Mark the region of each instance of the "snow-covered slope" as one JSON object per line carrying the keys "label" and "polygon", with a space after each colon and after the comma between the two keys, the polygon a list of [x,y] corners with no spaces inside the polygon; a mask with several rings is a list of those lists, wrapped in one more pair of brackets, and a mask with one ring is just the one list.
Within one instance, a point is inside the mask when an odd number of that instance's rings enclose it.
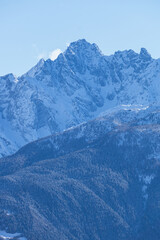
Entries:
{"label": "snow-covered slope", "polygon": [[11,74],[0,78],[0,156],[11,154],[27,143],[40,138],[76,125],[94,118],[103,112],[110,108],[124,104],[143,105],[145,106],[160,103],[160,59],[156,60],[152,59],[146,50],[142,47],[140,55],[131,50],[127,51],[117,52],[111,56],[104,56],[95,44],[90,44],[84,39],[71,43],[65,52],[59,55],[55,61],[47,60],[40,60],[37,65],[25,74],[17,79]]}
{"label": "snow-covered slope", "polygon": [[30,143],[23,147],[14,155],[0,159],[0,223],[1,235],[7,234],[12,236],[16,233],[22,233],[21,235],[30,240],[58,240],[78,240],[82,239],[89,240],[158,240],[160,239],[160,209],[159,205],[160,199],[160,146],[159,142],[160,136],[160,106],[147,107],[141,106],[120,106],[108,111],[100,117],[64,131]]}

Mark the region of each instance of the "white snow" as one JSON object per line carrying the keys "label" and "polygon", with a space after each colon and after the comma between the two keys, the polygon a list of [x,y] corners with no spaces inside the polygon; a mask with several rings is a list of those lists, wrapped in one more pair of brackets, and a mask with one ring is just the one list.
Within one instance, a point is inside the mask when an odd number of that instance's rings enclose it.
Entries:
{"label": "white snow", "polygon": [[[21,77],[17,78],[11,74],[0,78],[0,109],[1,113],[0,120],[0,156],[13,153],[25,144],[32,141],[63,130],[87,121],[107,114],[111,115],[118,111],[130,111],[136,114],[146,111],[153,103],[160,103],[160,60],[151,60],[147,65],[139,55],[130,50],[128,51],[117,52],[113,55],[108,57],[101,53],[96,45],[80,40],[70,45],[69,48],[54,61],[48,60],[40,60],[37,65]],[[121,125],[121,120],[116,118],[114,121],[115,125]],[[73,63],[70,59],[77,59]],[[142,70],[137,71],[136,67]]]}
{"label": "white snow", "polygon": [[12,234],[13,233],[8,233],[5,231],[0,231],[0,237],[3,239],[7,239],[5,240],[12,239],[15,237],[17,237],[21,235],[20,233],[16,233]]}
{"label": "white snow", "polygon": [[1,231],[0,229],[0,238],[1,238],[5,240],[7,240],[12,239],[16,237],[16,239],[21,240],[28,240],[24,237],[21,237],[22,234],[20,233],[8,233],[5,231]]}
{"label": "white snow", "polygon": [[147,200],[148,198],[148,192],[147,194],[148,185],[151,184],[152,181],[155,177],[155,175],[153,174],[149,175],[139,175],[139,180],[145,184],[142,186],[142,191],[144,199]]}

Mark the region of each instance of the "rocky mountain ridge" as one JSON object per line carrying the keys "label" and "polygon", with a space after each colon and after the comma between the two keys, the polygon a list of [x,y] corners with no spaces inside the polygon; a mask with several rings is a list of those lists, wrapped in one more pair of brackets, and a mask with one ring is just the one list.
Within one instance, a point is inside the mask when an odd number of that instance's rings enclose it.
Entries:
{"label": "rocky mountain ridge", "polygon": [[160,59],[152,59],[146,49],[142,48],[139,55],[132,50],[118,51],[114,55],[108,56],[103,55],[96,44],[91,44],[83,39],[72,43],[63,54],[62,52],[55,61],[47,60],[40,60],[37,65],[25,74],[18,78],[11,74],[5,76],[0,78],[0,110],[0,156],[5,156],[15,152],[21,147],[31,141],[50,135],[81,123],[95,118],[100,114],[108,109],[124,104],[142,105],[146,106],[160,103]]}

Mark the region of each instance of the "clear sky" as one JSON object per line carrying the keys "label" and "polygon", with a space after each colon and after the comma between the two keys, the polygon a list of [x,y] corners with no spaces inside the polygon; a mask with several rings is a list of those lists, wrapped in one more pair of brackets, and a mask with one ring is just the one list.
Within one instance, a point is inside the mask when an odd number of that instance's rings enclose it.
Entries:
{"label": "clear sky", "polygon": [[57,53],[66,49],[68,43],[83,38],[92,43],[95,42],[105,55],[109,55],[118,50],[132,49],[139,53],[141,47],[145,47],[155,59],[160,57],[160,0],[0,0],[0,75],[4,75],[11,72],[18,76],[26,72],[42,57],[46,59],[50,57],[53,59]]}

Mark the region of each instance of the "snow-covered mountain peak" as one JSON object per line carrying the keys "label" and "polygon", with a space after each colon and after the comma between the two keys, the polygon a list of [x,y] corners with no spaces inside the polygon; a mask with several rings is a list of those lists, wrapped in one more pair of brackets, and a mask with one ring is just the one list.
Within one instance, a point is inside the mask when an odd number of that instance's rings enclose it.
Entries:
{"label": "snow-covered mountain peak", "polygon": [[111,56],[118,61],[123,61],[121,60],[125,61],[123,62],[128,61],[135,64],[136,62],[140,63],[141,62],[142,64],[148,62],[148,63],[152,61],[153,60],[151,56],[145,48],[141,48],[140,54],[139,54],[132,50],[131,49],[122,51],[116,51],[114,55]]}
{"label": "snow-covered mountain peak", "polygon": [[22,75],[22,77],[27,77],[25,76],[31,77],[35,77],[39,72],[42,68],[44,65],[45,61],[43,58],[39,60],[37,64],[26,73],[27,74]]}
{"label": "snow-covered mountain peak", "polygon": [[152,59],[151,55],[149,54],[151,53],[148,53],[147,49],[143,48],[141,48],[140,53],[140,59],[141,59],[146,62],[150,62]]}
{"label": "snow-covered mountain peak", "polygon": [[92,44],[87,41],[84,39],[80,39],[80,40],[72,42],[70,44],[68,48],[69,50],[70,48],[75,51],[91,50],[97,50],[95,49],[99,50],[98,46],[94,43]]}
{"label": "snow-covered mountain peak", "polygon": [[151,56],[145,48],[141,48],[140,52],[140,56],[143,60],[148,61],[149,61],[153,58]]}
{"label": "snow-covered mountain peak", "polygon": [[[139,54],[130,49],[131,50],[117,51],[113,54],[115,55],[110,56],[112,57],[110,58],[112,62],[116,63],[116,65],[119,64],[117,65],[122,64],[128,66],[133,64],[138,61],[139,57]],[[109,58],[108,56],[107,59]]]}
{"label": "snow-covered mountain peak", "polygon": [[0,98],[1,96],[0,103],[0,110],[1,108],[1,102],[3,102],[10,98],[10,96],[9,96],[17,83],[18,83],[18,81],[17,77],[12,74],[7,74],[7,75],[0,77]]}
{"label": "snow-covered mountain peak", "polygon": [[[0,130],[1,135],[0,142],[0,154],[12,153],[17,149],[24,144],[37,139],[68,128],[97,117],[100,113],[104,112],[108,109],[121,105],[140,105],[149,106],[154,103],[160,104],[160,60],[152,59],[146,50],[142,49],[140,55],[132,50],[119,51],[109,57],[102,54],[96,44],[91,44],[83,39],[72,43],[70,45],[65,52],[60,54],[57,59],[53,61],[50,59],[46,60],[42,59],[37,63],[37,65],[16,80],[14,76],[10,74],[0,78],[0,107],[2,120]],[[11,138],[15,133],[17,137],[15,139]]]}
{"label": "snow-covered mountain peak", "polygon": [[100,54],[101,56],[101,52],[97,45],[94,43],[92,44],[88,42],[84,39],[82,39],[71,43],[65,52],[66,59],[67,58],[71,55],[75,55],[81,59],[82,61],[85,58],[96,57],[94,56],[99,57]]}
{"label": "snow-covered mountain peak", "polygon": [[0,81],[4,81],[2,80],[7,81],[12,83],[13,82],[17,82],[18,81],[16,76],[11,73],[8,74],[3,76],[0,76]]}

